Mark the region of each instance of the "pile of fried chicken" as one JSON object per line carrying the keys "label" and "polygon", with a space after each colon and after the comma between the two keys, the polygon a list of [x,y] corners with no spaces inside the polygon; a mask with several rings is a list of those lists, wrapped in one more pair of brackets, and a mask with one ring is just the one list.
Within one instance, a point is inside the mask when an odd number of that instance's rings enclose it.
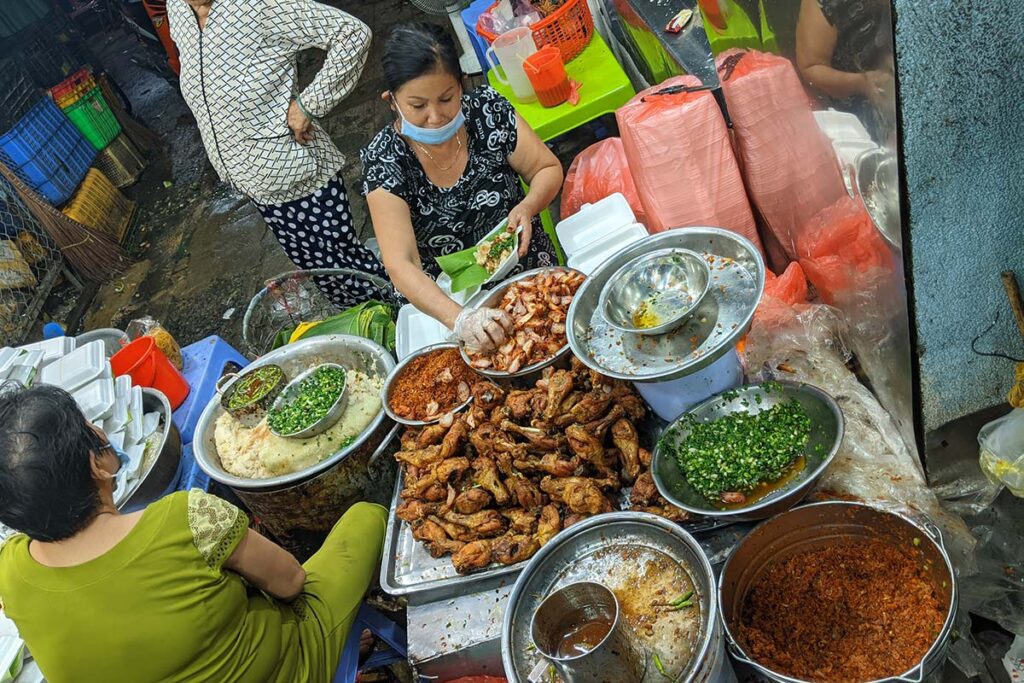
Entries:
{"label": "pile of fried chicken", "polygon": [[618,509],[622,489],[631,486],[629,509],[650,512],[679,522],[688,519],[687,513],[667,503],[658,493],[649,471],[651,454],[640,446],[636,425],[646,412],[645,404],[629,384],[602,376],[574,360],[570,370],[547,370],[533,389],[505,389],[483,380],[472,387],[474,400],[466,413],[445,416],[438,424],[406,429],[401,439],[402,449],[395,456],[404,468],[404,486],[396,516],[412,525],[413,534],[435,558],[450,554],[455,568],[460,574],[495,563],[510,565],[528,559],[561,530],[586,517]]}

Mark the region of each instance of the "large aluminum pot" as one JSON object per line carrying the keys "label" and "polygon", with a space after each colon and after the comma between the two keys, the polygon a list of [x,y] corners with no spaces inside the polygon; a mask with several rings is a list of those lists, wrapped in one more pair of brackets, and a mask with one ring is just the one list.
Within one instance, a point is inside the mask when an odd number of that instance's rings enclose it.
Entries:
{"label": "large aluminum pot", "polygon": [[854,502],[825,502],[806,505],[778,515],[760,524],[735,548],[723,568],[718,591],[718,600],[730,653],[736,661],[740,680],[771,681],[782,683],[804,683],[752,661],[737,640],[739,619],[746,594],[768,563],[844,539],[879,539],[902,548],[915,548],[929,567],[936,591],[947,606],[946,619],[931,647],[919,663],[899,676],[864,683],[940,681],[957,608],[957,589],[954,571],[944,547],[939,529],[930,522],[921,524],[903,515]]}
{"label": "large aluminum pot", "polygon": [[[206,406],[197,425],[193,447],[196,461],[200,468],[213,479],[231,488],[276,538],[299,558],[304,559],[317,550],[336,521],[355,502],[366,500],[387,504],[394,484],[395,464],[387,452],[398,433],[398,428],[381,410],[371,423],[351,444],[305,470],[267,479],[250,479],[229,474],[221,466],[214,439],[215,423],[224,412],[217,395]],[[280,366],[289,378],[315,364],[331,362],[373,374],[384,379],[395,366],[395,360],[383,347],[368,339],[346,335],[330,335],[299,341],[268,353],[250,365],[249,370],[271,364]]]}

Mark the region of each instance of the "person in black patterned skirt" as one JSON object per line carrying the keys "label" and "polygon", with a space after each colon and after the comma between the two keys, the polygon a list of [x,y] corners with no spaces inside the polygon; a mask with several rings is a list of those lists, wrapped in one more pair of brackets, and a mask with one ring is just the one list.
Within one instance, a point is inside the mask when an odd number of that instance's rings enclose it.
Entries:
{"label": "person in black patterned skirt", "polygon": [[[501,344],[511,329],[511,321],[505,313],[494,309],[465,310],[440,289],[434,279],[441,271],[434,258],[473,246],[503,220],[520,229],[520,268],[528,269],[556,264],[554,247],[540,225],[539,215],[558,194],[563,176],[560,162],[506,100],[489,86],[464,93],[458,55],[453,39],[440,26],[416,23],[395,26],[385,44],[382,65],[388,91],[382,96],[394,112],[395,121],[380,131],[361,153],[364,176],[363,188],[385,266],[396,288],[415,306],[455,331],[457,337],[472,347],[488,350]],[[523,193],[520,177],[529,185],[529,192]]]}

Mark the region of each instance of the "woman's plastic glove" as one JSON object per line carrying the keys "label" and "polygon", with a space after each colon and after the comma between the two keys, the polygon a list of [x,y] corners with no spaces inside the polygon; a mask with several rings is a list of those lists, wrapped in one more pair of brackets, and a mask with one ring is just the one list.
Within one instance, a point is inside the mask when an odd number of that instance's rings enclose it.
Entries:
{"label": "woman's plastic glove", "polygon": [[479,352],[491,352],[500,346],[513,329],[513,322],[510,316],[502,310],[490,308],[466,309],[464,308],[455,320],[454,330],[456,337],[469,348]]}

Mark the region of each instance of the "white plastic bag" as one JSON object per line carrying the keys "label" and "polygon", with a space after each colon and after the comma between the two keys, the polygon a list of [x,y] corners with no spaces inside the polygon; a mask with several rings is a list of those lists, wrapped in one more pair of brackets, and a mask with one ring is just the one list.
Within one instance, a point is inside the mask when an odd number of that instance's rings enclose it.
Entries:
{"label": "white plastic bag", "polygon": [[979,431],[978,438],[980,446],[979,465],[986,476],[993,484],[1005,486],[1017,497],[1024,497],[1024,409],[1016,409],[1007,415],[987,424]]}

